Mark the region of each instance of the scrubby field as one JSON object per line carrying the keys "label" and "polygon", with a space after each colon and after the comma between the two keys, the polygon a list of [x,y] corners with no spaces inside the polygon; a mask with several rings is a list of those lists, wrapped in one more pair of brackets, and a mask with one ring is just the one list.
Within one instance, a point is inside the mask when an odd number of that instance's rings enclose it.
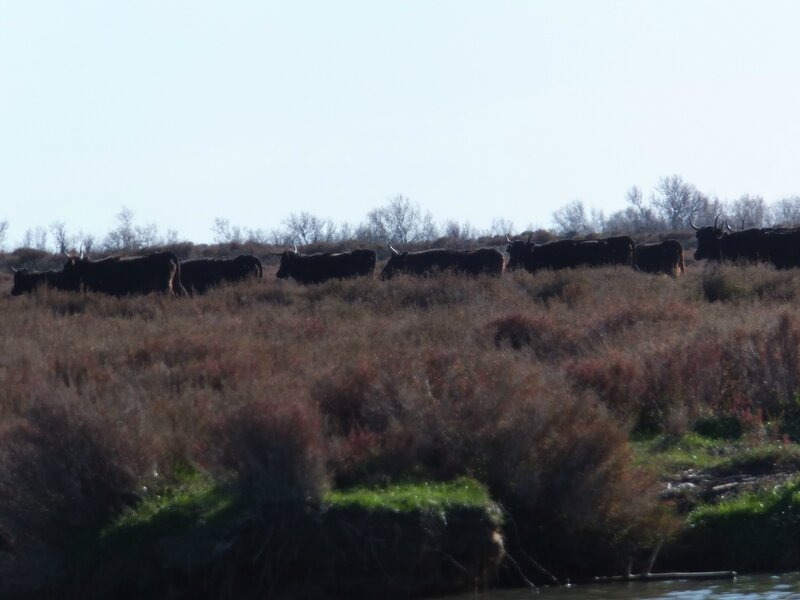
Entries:
{"label": "scrubby field", "polygon": [[622,572],[628,557],[681,530],[684,517],[659,495],[661,487],[646,457],[635,460],[630,440],[656,435],[678,438],[703,423],[735,421],[742,445],[789,445],[800,432],[800,273],[757,267],[705,267],[694,263],[681,280],[612,268],[536,274],[508,273],[501,278],[458,278],[337,281],[308,287],[273,279],[273,268],[265,268],[265,278],[186,300],[152,296],[123,298],[48,292],[0,301],[0,567],[37,570],[36,560],[67,570],[76,545],[136,506],[184,481],[187,471],[254,502],[288,505],[319,504],[328,490],[469,477],[482,483],[507,512],[503,527],[506,548],[532,580],[548,571],[559,577]]}

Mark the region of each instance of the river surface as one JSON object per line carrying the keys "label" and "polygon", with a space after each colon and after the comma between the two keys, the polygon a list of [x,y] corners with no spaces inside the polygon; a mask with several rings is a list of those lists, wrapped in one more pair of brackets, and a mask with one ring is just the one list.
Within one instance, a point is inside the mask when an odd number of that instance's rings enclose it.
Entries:
{"label": "river surface", "polygon": [[651,600],[659,599],[670,600],[703,600],[707,599],[738,600],[773,600],[800,599],[800,572],[776,575],[739,576],[736,580],[724,581],[679,581],[639,583],[635,582],[604,584],[588,584],[557,588],[542,587],[535,591],[524,589],[496,591],[447,597],[447,600],[530,600],[534,599],[551,600]]}

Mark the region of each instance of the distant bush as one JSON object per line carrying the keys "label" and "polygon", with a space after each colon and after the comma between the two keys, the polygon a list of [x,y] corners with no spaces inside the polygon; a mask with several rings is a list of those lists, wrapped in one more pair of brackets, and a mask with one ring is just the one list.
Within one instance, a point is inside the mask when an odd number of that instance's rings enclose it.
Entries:
{"label": "distant bush", "polygon": [[743,277],[741,271],[724,266],[715,266],[707,267],[703,274],[702,283],[703,292],[706,299],[710,302],[728,302],[745,298],[748,295],[749,287]]}
{"label": "distant bush", "polygon": [[501,349],[506,347],[516,350],[527,350],[541,360],[558,361],[580,352],[581,337],[571,328],[567,327],[548,316],[530,317],[524,315],[516,314],[500,318],[493,321],[488,325],[488,333],[492,338],[495,346]]}

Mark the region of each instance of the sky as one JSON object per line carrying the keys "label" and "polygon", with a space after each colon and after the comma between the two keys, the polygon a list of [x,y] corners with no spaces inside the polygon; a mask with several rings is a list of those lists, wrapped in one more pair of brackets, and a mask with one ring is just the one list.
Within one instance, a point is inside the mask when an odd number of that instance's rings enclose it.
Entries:
{"label": "sky", "polygon": [[626,206],[625,193],[636,184],[648,197],[660,178],[676,173],[705,193],[727,201],[750,193],[771,202],[800,193],[800,3],[792,1],[682,0],[555,0],[551,1],[395,0],[380,1],[154,0],[123,1],[0,0],[0,220],[9,222],[7,246],[20,242],[27,230],[63,221],[68,231],[102,236],[115,227],[123,206],[133,213],[136,225],[151,224],[198,244],[214,241],[213,222],[220,217],[242,228],[273,230],[292,213],[306,212],[335,222],[362,223],[368,212],[400,194],[440,221],[457,220],[482,231],[499,219],[513,223],[513,233],[531,226],[552,226],[552,212],[576,199],[607,215]]}

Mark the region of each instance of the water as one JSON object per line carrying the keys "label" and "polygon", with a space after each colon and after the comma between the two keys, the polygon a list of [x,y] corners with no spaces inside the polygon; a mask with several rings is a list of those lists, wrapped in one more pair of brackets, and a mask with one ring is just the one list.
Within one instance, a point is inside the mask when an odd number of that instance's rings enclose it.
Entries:
{"label": "water", "polygon": [[789,574],[742,576],[732,581],[671,581],[663,582],[596,584],[576,585],[571,587],[551,588],[542,587],[535,591],[524,589],[497,591],[448,597],[448,600],[603,600],[701,600],[709,599],[720,600],[800,600],[800,573],[787,573]]}

